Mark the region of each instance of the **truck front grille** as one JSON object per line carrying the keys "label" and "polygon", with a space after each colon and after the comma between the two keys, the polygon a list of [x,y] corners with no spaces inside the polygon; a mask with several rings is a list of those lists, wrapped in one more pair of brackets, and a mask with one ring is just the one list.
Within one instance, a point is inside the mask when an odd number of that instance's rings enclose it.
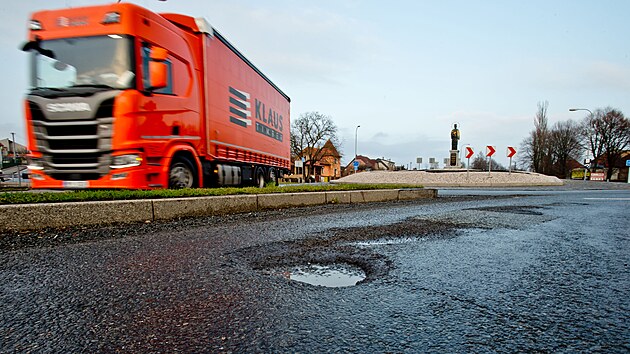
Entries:
{"label": "truck front grille", "polygon": [[72,111],[67,118],[58,114],[54,118],[48,117],[37,102],[29,101],[29,106],[31,113],[31,122],[38,151],[42,152],[44,171],[50,176],[58,180],[94,180],[108,174],[111,159],[113,122],[113,108],[114,98],[103,100],[96,110],[96,114],[85,113],[85,117]]}

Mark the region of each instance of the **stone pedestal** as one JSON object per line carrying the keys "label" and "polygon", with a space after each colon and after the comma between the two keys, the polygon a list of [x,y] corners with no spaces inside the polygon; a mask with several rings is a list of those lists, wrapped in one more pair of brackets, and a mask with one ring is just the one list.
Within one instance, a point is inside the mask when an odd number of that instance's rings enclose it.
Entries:
{"label": "stone pedestal", "polygon": [[449,158],[449,162],[448,166],[445,167],[447,168],[454,169],[458,169],[462,167],[461,164],[460,159],[459,150],[450,150]]}

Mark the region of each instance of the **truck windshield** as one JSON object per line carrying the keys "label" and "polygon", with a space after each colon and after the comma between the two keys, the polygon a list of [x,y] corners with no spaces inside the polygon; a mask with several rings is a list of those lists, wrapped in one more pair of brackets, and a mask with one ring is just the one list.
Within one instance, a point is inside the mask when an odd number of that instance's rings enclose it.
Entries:
{"label": "truck windshield", "polygon": [[33,51],[34,58],[31,73],[31,85],[33,89],[42,88],[62,89],[74,87],[97,86],[105,86],[117,89],[133,88],[135,81],[135,76],[132,63],[133,43],[130,37],[118,35],[71,38],[42,41],[42,47],[53,52],[55,60]]}

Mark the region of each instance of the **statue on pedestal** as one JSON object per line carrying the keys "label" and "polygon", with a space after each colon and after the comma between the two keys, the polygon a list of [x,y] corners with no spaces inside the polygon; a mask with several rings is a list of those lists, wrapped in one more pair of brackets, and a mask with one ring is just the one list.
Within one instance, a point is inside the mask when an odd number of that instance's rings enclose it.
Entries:
{"label": "statue on pedestal", "polygon": [[458,129],[457,128],[457,124],[454,124],[454,127],[451,132],[451,142],[452,146],[451,150],[458,150],[458,147],[457,147],[459,139],[460,139],[460,133]]}

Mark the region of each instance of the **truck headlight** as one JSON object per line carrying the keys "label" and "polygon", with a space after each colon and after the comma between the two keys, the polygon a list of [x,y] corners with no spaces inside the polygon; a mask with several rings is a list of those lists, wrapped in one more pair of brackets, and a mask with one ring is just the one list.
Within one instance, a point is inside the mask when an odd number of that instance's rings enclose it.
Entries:
{"label": "truck headlight", "polygon": [[142,161],[142,156],[135,154],[129,154],[125,155],[121,155],[112,157],[112,162],[110,167],[113,169],[117,169],[137,166],[141,165]]}

